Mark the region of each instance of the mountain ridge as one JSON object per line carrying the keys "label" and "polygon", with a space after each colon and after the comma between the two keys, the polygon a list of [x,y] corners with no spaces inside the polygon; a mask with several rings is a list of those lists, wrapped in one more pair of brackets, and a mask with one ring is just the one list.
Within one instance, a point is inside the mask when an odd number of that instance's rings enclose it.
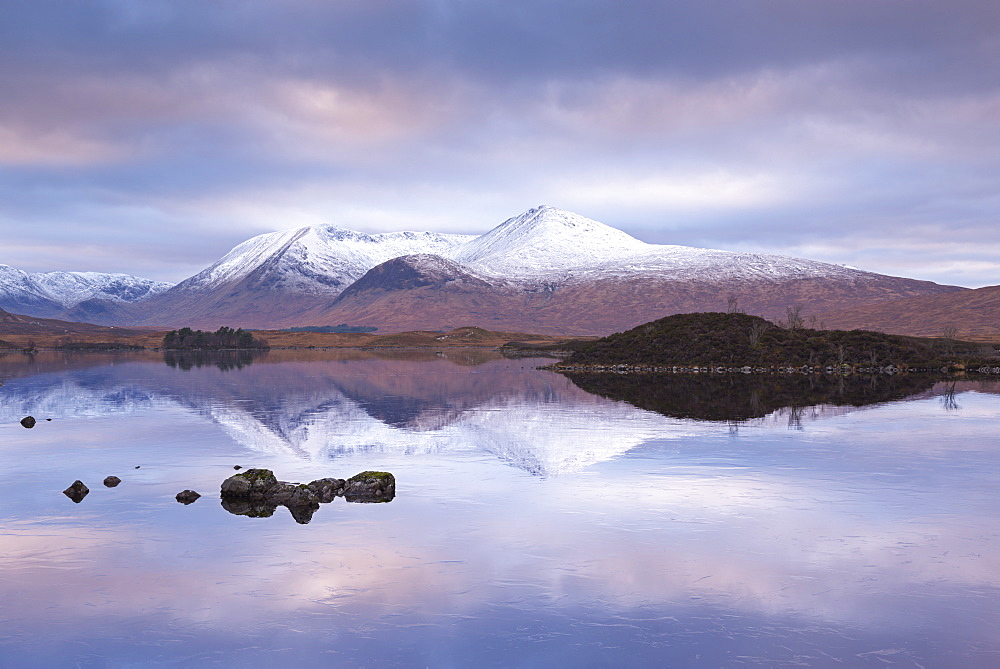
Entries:
{"label": "mountain ridge", "polygon": [[122,314],[121,306],[137,303],[170,289],[174,284],[152,280],[121,273],[59,271],[30,273],[7,265],[0,264],[0,309],[21,313],[27,313],[40,318],[56,318],[72,320],[77,317],[100,312]]}
{"label": "mountain ridge", "polygon": [[968,290],[798,258],[646,243],[608,225],[544,204],[531,209],[478,236],[423,232],[361,233],[327,224],[259,235],[240,244],[209,267],[170,288],[131,303],[82,303],[78,312],[104,324],[212,328],[222,325],[263,328],[340,323],[374,326],[384,332],[478,324],[495,329],[602,335],[680,311],[718,310],[732,298],[745,310],[772,319],[783,317],[788,306],[804,307],[809,314],[819,314],[903,298]]}

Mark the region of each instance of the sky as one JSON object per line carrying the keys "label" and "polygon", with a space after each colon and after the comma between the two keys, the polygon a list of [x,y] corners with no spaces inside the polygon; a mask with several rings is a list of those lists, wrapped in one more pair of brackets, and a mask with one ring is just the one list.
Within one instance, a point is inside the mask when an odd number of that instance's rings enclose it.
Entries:
{"label": "sky", "polygon": [[61,270],[121,272],[179,282],[209,265],[237,244],[259,233],[324,223],[369,233],[407,229],[480,234],[530,208],[544,203],[593,218],[648,242],[793,255],[889,274],[971,287],[1000,284],[1000,3],[983,0],[700,0],[691,3],[662,0],[0,0],[0,262],[29,272]]}

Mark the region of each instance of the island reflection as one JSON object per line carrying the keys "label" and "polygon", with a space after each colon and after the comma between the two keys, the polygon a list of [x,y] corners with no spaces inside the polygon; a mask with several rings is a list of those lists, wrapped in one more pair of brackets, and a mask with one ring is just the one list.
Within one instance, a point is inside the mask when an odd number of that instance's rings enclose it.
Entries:
{"label": "island reflection", "polygon": [[564,372],[565,376],[584,391],[607,398],[626,402],[638,408],[671,417],[704,421],[740,422],[763,417],[785,409],[800,409],[819,405],[861,407],[905,399],[928,391],[949,377],[923,374],[888,375],[776,374],[687,374],[653,373],[629,374]]}

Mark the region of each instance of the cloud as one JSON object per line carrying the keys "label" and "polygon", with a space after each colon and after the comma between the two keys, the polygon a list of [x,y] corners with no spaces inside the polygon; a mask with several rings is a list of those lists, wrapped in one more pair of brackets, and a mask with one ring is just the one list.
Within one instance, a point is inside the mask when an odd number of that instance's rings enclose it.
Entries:
{"label": "cloud", "polygon": [[[997,256],[983,258],[983,240],[994,240],[1000,155],[1000,90],[991,66],[1000,55],[999,8],[980,2],[844,2],[806,5],[788,0],[749,4],[636,2],[623,7],[593,0],[540,0],[524,7],[495,1],[391,0],[363,3],[154,1],[137,4],[114,0],[68,3],[43,0],[0,7],[0,141],[0,219],[17,232],[6,240],[0,261],[31,270],[46,270],[44,257],[72,257],[82,235],[120,261],[107,271],[151,267],[174,281],[252,234],[316,221],[379,231],[393,227],[480,232],[539,202],[579,211],[648,240],[770,251],[827,248],[830,260],[967,285],[996,283]],[[973,240],[937,262],[923,252],[903,263],[890,245],[850,242],[871,238],[930,248],[959,238]],[[173,272],[162,259],[182,257],[182,243],[164,242],[158,233],[165,220],[191,251]],[[13,250],[50,248],[20,261]],[[125,227],[130,253],[117,253]]]}

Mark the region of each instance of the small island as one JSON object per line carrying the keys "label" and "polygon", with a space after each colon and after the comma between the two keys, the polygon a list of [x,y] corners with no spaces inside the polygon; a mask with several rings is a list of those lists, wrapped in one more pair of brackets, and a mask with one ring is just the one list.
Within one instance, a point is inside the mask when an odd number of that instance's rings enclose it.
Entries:
{"label": "small island", "polygon": [[910,370],[939,370],[943,367],[965,369],[975,365],[999,365],[996,346],[944,338],[921,338],[861,330],[821,330],[804,327],[798,322],[775,324],[760,317],[739,313],[706,312],[671,315],[591,342],[576,341],[567,346],[571,353],[564,361],[549,367],[558,371],[583,370],[643,371],[777,371],[795,369],[872,371],[889,369]]}
{"label": "small island", "polygon": [[224,326],[213,332],[194,330],[188,327],[169,331],[164,335],[162,344],[164,349],[175,350],[214,350],[237,349],[256,349],[261,350],[269,348],[268,343],[264,340],[253,336],[251,332]]}

